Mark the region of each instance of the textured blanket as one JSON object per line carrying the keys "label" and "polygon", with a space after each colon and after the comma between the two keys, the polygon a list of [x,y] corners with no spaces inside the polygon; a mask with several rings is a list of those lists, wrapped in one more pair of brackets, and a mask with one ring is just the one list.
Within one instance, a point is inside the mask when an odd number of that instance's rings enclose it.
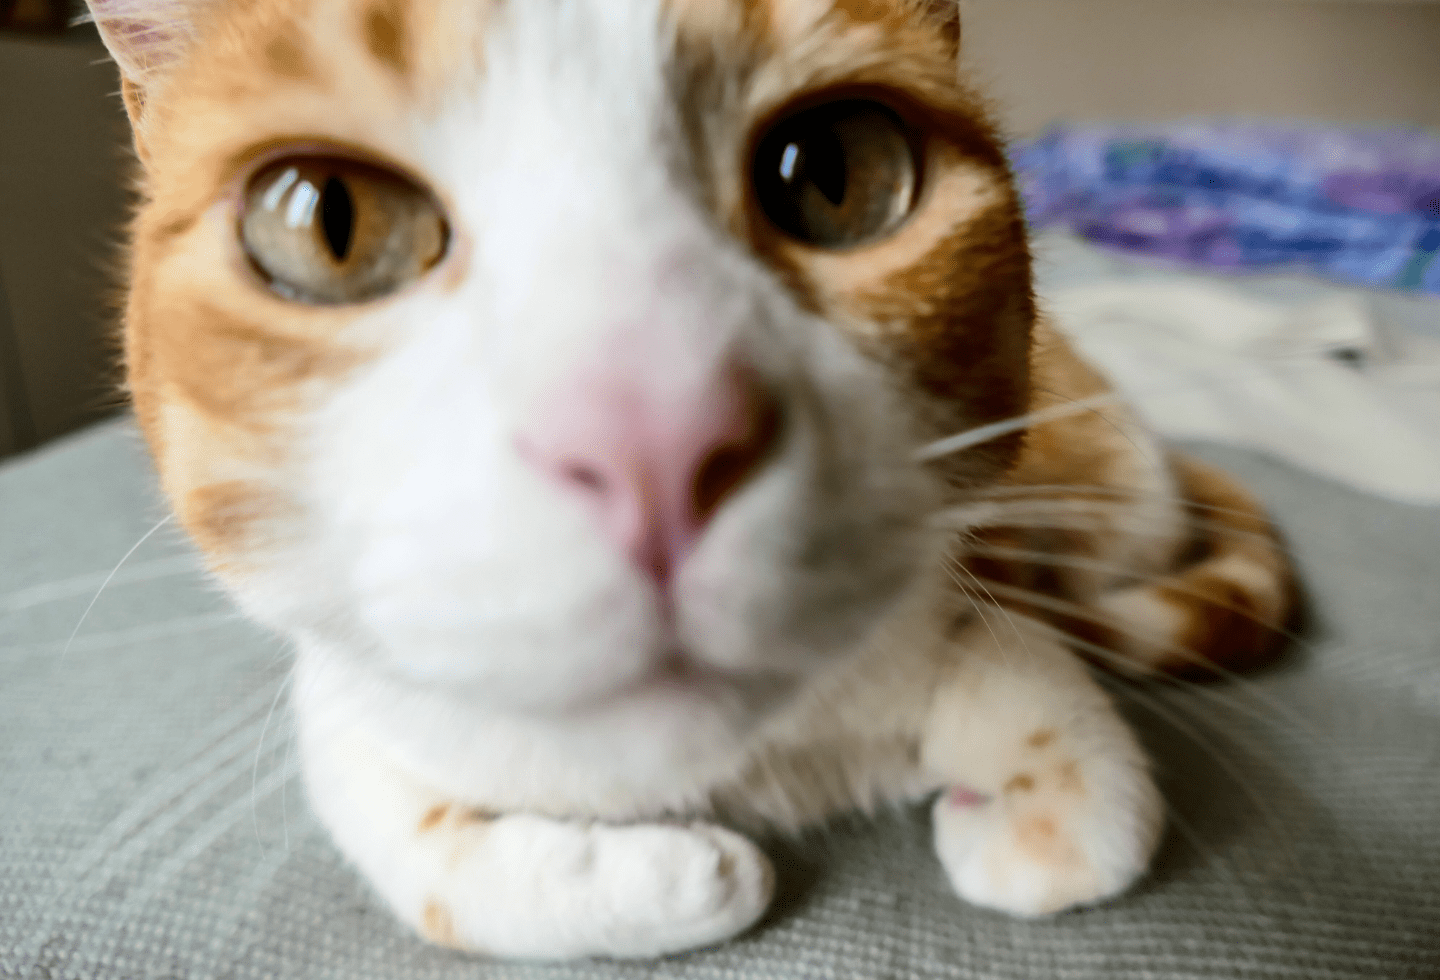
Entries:
{"label": "textured blanket", "polygon": [[1300,268],[1350,282],[1440,295],[1440,138],[1420,130],[1303,126],[1298,124],[1199,122],[1167,125],[1061,125],[1012,151],[1033,227],[1066,227],[1097,243],[1157,258],[1227,269]]}

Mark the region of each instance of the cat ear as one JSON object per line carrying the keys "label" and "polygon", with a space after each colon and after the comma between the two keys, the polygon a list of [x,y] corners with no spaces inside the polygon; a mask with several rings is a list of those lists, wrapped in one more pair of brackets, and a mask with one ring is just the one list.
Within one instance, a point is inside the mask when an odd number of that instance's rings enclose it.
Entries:
{"label": "cat ear", "polygon": [[91,20],[96,24],[105,45],[120,70],[124,100],[134,131],[137,148],[143,160],[145,156],[143,143],[144,113],[147,94],[164,74],[182,55],[193,39],[194,8],[191,0],[87,0]]}
{"label": "cat ear", "polygon": [[923,4],[932,21],[943,33],[957,57],[959,53],[961,37],[960,8],[962,0],[924,0]]}

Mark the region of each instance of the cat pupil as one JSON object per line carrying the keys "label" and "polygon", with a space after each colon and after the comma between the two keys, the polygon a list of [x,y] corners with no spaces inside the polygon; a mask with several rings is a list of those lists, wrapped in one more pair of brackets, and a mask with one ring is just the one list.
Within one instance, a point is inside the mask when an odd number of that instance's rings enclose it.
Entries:
{"label": "cat pupil", "polygon": [[811,145],[810,151],[805,155],[807,164],[805,175],[826,198],[837,207],[844,201],[848,178],[845,149],[832,129],[827,128],[812,135],[809,141]]}
{"label": "cat pupil", "polygon": [[844,200],[848,176],[844,148],[832,130],[825,128],[786,145],[780,160],[780,176],[792,193],[798,196],[807,180],[813,185],[837,208]]}
{"label": "cat pupil", "polygon": [[326,182],[322,194],[321,208],[323,228],[327,244],[336,261],[343,262],[350,252],[354,220],[354,210],[351,195],[344,181],[332,175]]}

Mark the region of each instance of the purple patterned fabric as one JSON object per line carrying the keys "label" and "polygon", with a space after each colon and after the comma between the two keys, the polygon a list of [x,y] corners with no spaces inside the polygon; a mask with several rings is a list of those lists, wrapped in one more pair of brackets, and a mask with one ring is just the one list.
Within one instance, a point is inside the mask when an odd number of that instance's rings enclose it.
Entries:
{"label": "purple patterned fabric", "polygon": [[1440,137],[1420,130],[1372,128],[1329,128],[1283,124],[1198,122],[1178,125],[1058,126],[1012,150],[1032,227],[1064,226],[1094,242],[1163,259],[1234,270],[1296,267],[1345,281],[1440,295]]}

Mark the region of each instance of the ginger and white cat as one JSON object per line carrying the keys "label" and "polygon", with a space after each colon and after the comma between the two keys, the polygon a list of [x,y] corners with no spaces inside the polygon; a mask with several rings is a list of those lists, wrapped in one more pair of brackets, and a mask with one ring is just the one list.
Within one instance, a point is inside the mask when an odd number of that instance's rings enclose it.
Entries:
{"label": "ginger and white cat", "polygon": [[767,907],[774,879],[766,856],[735,828],[796,828],[841,811],[931,797],[939,863],[965,900],[1034,916],[1115,896],[1142,874],[1161,834],[1163,808],[1139,745],[1080,658],[1107,659],[1133,671],[1244,664],[1266,653],[1291,601],[1288,569],[1257,505],[1221,475],[1164,451],[1036,310],[1022,214],[995,131],[956,69],[960,32],[954,0],[90,0],[121,73],[143,173],[131,248],[125,351],[136,411],[178,516],[243,609],[296,642],[295,708],[308,793],[335,840],[401,918],[438,943],[505,957],[646,956],[718,942],[752,925]]}

